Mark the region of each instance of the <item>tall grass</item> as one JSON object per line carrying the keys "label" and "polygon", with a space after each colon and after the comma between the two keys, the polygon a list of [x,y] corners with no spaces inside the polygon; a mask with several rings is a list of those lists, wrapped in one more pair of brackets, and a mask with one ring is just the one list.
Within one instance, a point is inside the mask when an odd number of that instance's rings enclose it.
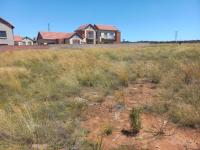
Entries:
{"label": "tall grass", "polygon": [[128,80],[127,69],[123,62],[118,62],[118,66],[115,66],[116,62],[108,58],[107,55],[97,50],[90,50],[82,51],[21,51],[0,53],[0,59],[2,60],[0,63],[0,103],[0,149],[4,149],[8,148],[13,149],[30,149],[33,144],[38,144],[40,145],[47,144],[49,149],[73,148],[81,145],[82,132],[79,126],[79,122],[83,109],[86,104],[72,99],[80,96],[81,90],[88,88],[92,88],[101,91],[102,95],[108,94],[113,90],[127,85]]}
{"label": "tall grass", "polygon": [[180,125],[200,128],[200,108],[199,110],[200,102],[200,83],[200,50],[198,45],[186,45],[182,46],[176,46],[164,47],[158,51],[150,51],[157,56],[152,56],[148,62],[144,67],[149,69],[149,62],[153,63],[153,64],[148,72],[142,71],[142,75],[154,81],[158,84],[157,92],[159,97],[154,102],[151,107],[152,111],[160,114],[164,114],[169,117],[169,119],[176,123],[179,123]]}
{"label": "tall grass", "polygon": [[44,51],[24,51],[6,52],[0,53],[0,127],[0,149],[4,149],[8,148],[13,149],[25,149],[30,148],[32,144],[47,144],[50,149],[56,149],[83,145],[82,137],[84,133],[80,130],[79,123],[82,112],[87,104],[73,100],[76,97],[81,97],[81,91],[91,89],[98,91],[101,95],[112,94],[112,91],[121,88],[126,87],[130,84],[134,84],[139,79],[144,79],[157,85],[158,98],[149,110],[162,114],[165,113],[171,120],[180,124],[195,127],[200,126],[200,90],[200,78],[199,74],[200,68],[200,48],[197,43],[192,45],[155,45],[143,47],[127,47],[111,49],[104,48],[100,49],[72,50]]}

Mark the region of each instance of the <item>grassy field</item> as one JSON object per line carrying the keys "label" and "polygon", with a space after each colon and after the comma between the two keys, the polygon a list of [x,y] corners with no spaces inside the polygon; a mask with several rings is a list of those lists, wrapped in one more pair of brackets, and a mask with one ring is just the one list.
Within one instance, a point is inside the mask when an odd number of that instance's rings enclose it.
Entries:
{"label": "grassy field", "polygon": [[[56,50],[26,51],[4,52],[0,53],[0,150],[13,149],[17,150],[26,149],[30,149],[33,144],[47,144],[49,149],[59,149],[64,148],[71,149],[75,148],[88,149],[94,149],[94,145],[89,141],[85,141],[84,137],[87,133],[80,126],[81,119],[83,119],[82,112],[87,109],[87,105],[92,101],[101,102],[106,95],[112,95],[113,90],[125,88],[141,79],[145,79],[148,82],[156,83],[157,89],[157,97],[152,105],[145,106],[145,111],[162,115],[166,115],[171,121],[179,125],[194,128],[200,128],[200,44],[184,44],[182,45],[157,45],[116,48],[112,48],[73,50]],[[84,95],[90,88],[97,94],[87,100]]]}

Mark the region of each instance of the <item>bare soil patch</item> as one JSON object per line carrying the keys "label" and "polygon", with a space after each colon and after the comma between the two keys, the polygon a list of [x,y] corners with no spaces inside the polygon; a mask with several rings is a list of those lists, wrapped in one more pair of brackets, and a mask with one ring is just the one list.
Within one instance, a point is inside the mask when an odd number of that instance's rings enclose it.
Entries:
{"label": "bare soil patch", "polygon": [[[89,106],[87,111],[85,115],[85,120],[83,120],[82,125],[88,132],[87,139],[96,142],[99,140],[102,134],[102,127],[106,124],[112,127],[112,134],[107,136],[103,136],[103,148],[106,150],[115,149],[122,145],[135,145],[136,149],[146,149],[153,150],[157,149],[164,150],[181,150],[185,149],[200,150],[200,131],[194,129],[178,127],[178,126],[166,120],[161,116],[154,115],[149,113],[142,113],[142,128],[140,132],[135,134],[129,134],[130,129],[129,120],[129,114],[130,110],[134,107],[143,106],[147,104],[152,102],[156,96],[156,87],[154,84],[142,81],[137,84],[131,85],[125,89],[116,91],[113,96],[107,96],[104,101],[100,104],[93,103]],[[162,128],[164,131],[160,131]]]}

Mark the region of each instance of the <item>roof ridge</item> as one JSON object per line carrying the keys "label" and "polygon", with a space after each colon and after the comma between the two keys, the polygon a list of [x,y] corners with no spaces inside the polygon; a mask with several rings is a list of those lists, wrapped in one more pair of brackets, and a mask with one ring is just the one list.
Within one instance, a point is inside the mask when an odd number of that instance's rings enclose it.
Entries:
{"label": "roof ridge", "polygon": [[0,22],[1,22],[6,25],[13,29],[14,27],[12,24],[0,17]]}

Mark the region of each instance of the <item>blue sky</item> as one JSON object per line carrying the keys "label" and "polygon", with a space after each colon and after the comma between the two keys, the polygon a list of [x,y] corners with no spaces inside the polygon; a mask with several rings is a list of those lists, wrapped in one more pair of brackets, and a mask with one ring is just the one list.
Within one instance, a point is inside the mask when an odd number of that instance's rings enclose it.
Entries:
{"label": "blue sky", "polygon": [[146,40],[174,40],[175,31],[178,30],[178,39],[181,40],[200,39],[200,0],[1,0],[0,3],[1,7],[0,12],[0,16],[13,24],[15,27],[14,33],[18,35],[32,37],[36,36],[38,31],[46,31],[48,28],[48,23],[50,23],[51,31],[59,31],[70,32],[77,28],[79,25],[87,23],[106,24],[116,25],[122,31],[122,39],[133,41]]}

